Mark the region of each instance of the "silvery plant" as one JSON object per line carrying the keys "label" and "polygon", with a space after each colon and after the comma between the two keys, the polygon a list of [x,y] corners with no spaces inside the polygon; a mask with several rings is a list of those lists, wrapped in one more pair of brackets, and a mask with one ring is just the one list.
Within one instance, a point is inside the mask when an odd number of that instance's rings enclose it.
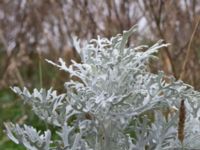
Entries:
{"label": "silvery plant", "polygon": [[71,75],[71,80],[65,83],[66,93],[58,94],[56,90],[34,89],[32,93],[26,88],[12,87],[12,90],[16,93],[27,103],[31,105],[34,113],[43,121],[54,126],[57,131],[53,132],[49,129],[43,132],[36,129],[32,126],[9,123],[5,123],[6,132],[9,138],[17,144],[23,145],[28,150],[153,150],[194,149],[200,149],[200,92],[195,91],[192,87],[171,76],[167,76],[161,71],[156,74],[151,73],[148,65],[150,59],[156,58],[154,54],[162,47],[168,46],[168,44],[164,44],[160,41],[150,47],[144,45],[133,47],[127,47],[126,44],[130,35],[135,32],[135,26],[130,29],[110,39],[102,38],[93,39],[86,43],[80,43],[80,41],[74,38],[74,45],[81,58],[82,62],[78,63],[72,60],[72,64],[68,67],[61,58],[57,64],[47,59],[47,62],[65,71]]}

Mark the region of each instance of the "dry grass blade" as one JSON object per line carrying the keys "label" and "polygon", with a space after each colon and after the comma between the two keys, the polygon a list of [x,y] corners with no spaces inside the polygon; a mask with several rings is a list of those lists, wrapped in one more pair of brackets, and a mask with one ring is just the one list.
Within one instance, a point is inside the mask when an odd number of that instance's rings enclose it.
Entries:
{"label": "dry grass blade", "polygon": [[187,50],[186,56],[182,66],[180,75],[179,79],[182,80],[183,80],[186,70],[186,65],[189,59],[191,52],[191,45],[194,38],[195,34],[197,31],[200,21],[200,17],[199,17],[196,24],[193,32],[190,39]]}

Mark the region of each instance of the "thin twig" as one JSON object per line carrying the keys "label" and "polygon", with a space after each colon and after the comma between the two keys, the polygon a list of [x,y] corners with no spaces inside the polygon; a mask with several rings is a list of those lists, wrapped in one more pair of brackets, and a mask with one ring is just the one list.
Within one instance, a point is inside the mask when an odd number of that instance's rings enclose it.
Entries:
{"label": "thin twig", "polygon": [[190,39],[187,50],[186,56],[182,66],[180,75],[179,79],[182,80],[184,77],[186,70],[186,65],[189,59],[189,57],[191,53],[191,45],[194,38],[196,32],[198,28],[200,21],[200,17],[199,17],[196,24],[193,32]]}
{"label": "thin twig", "polygon": [[[162,10],[164,3],[162,0],[160,3],[159,11],[157,14],[156,9],[153,3],[152,2],[151,0],[147,5],[146,3],[146,7],[148,7],[148,8],[151,13],[151,15],[150,16],[155,23],[158,31],[158,36],[163,39],[165,40],[166,39],[163,31],[161,28],[161,16]],[[164,57],[165,57],[164,63],[168,65],[166,65],[167,69],[167,72],[173,73],[174,77],[177,78],[176,72],[172,58],[172,56],[171,55],[168,47],[163,47],[164,51],[161,55]],[[150,29],[153,29],[152,32],[154,31],[153,27]],[[159,16],[157,15],[159,12]]]}
{"label": "thin twig", "polygon": [[117,5],[115,1],[115,0],[113,2],[113,4],[115,15],[118,21],[120,26],[120,30],[123,30],[123,25],[120,18],[119,13],[117,9]]}
{"label": "thin twig", "polygon": [[42,64],[41,60],[42,62],[41,51],[38,51],[39,63],[38,62],[39,68],[39,78],[40,88],[44,87],[43,86],[43,75],[42,68]]}

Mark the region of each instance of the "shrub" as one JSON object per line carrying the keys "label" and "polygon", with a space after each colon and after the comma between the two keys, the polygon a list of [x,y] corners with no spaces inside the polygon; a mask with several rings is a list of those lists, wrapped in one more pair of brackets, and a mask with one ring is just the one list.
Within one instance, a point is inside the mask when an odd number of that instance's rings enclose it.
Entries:
{"label": "shrub", "polygon": [[126,47],[127,40],[131,34],[136,30],[134,26],[128,31],[124,31],[122,35],[118,35],[110,39],[102,38],[93,39],[88,43],[81,46],[79,41],[75,40],[74,44],[82,59],[82,63],[77,63],[72,60],[72,65],[66,66],[64,61],[60,58],[58,64],[48,60],[48,62],[65,71],[70,73],[71,77],[76,77],[76,80],[71,80],[65,83],[66,93],[58,95],[56,91],[52,89],[47,90],[43,89],[40,90],[34,89],[32,93],[27,90],[27,88],[21,89],[13,86],[12,90],[19,95],[27,103],[31,105],[35,114],[45,122],[56,127],[60,139],[52,140],[52,133],[49,129],[42,134],[41,132],[28,125],[21,125],[10,123],[5,123],[6,131],[9,138],[17,144],[21,144],[30,150],[113,150],[155,150],[178,149],[182,148],[189,149],[196,149],[200,147],[200,122],[199,118],[200,114],[199,107],[200,109],[200,93],[196,91],[190,86],[180,81],[176,81],[174,77],[164,75],[161,71],[156,74],[151,73],[148,66],[149,60],[156,57],[153,54],[163,47],[168,46],[168,44],[164,44],[160,41],[154,45],[148,48],[148,46]]}

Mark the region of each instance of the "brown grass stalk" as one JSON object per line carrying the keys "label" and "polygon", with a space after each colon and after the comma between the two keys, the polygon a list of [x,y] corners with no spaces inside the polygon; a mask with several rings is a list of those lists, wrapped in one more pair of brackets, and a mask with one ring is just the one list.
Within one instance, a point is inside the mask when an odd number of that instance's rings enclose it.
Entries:
{"label": "brown grass stalk", "polygon": [[186,56],[182,66],[180,75],[179,79],[182,80],[183,80],[184,77],[186,72],[186,65],[189,60],[192,49],[191,51],[191,45],[194,38],[195,34],[197,31],[200,21],[200,17],[199,16],[193,32],[190,39],[187,50]]}

